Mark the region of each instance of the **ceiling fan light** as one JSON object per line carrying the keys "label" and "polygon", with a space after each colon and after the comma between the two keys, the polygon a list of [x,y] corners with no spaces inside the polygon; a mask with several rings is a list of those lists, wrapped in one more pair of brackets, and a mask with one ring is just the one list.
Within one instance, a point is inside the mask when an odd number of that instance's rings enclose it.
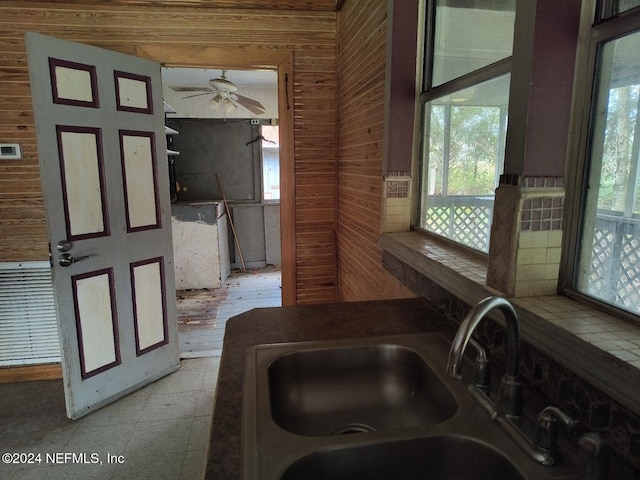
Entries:
{"label": "ceiling fan light", "polygon": [[209,108],[212,110],[218,110],[219,108],[219,99],[217,96],[213,96],[208,102]]}
{"label": "ceiling fan light", "polygon": [[237,109],[237,106],[232,102],[227,100],[223,103],[223,107],[225,110],[225,111],[227,114],[232,112]]}

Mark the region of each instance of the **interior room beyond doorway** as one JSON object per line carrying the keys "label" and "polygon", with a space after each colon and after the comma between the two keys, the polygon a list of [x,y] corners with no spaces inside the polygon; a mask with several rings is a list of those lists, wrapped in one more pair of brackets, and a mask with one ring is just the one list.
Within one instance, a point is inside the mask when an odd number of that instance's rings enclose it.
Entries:
{"label": "interior room beyond doorway", "polygon": [[281,306],[282,302],[280,266],[281,262],[277,72],[270,70],[232,70],[189,68],[163,68],[163,94],[167,106],[166,119],[169,168],[173,191],[172,220],[180,345],[181,357],[219,356],[226,319],[255,307]]}

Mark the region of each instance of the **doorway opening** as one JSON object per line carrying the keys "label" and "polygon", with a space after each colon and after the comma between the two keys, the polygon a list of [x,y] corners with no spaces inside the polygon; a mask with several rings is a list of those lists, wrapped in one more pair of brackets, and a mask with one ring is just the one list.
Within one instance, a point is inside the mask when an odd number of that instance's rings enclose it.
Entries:
{"label": "doorway opening", "polygon": [[282,305],[281,273],[280,192],[277,71],[273,70],[247,70],[164,67],[162,71],[164,100],[171,107],[166,115],[168,158],[173,194],[172,219],[180,352],[182,358],[220,355],[226,319],[254,308]]}

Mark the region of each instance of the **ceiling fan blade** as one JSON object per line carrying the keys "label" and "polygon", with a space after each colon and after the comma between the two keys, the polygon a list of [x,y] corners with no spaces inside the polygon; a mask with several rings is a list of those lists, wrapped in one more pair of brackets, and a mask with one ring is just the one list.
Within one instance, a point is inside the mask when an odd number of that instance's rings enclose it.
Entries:
{"label": "ceiling fan blade", "polygon": [[258,101],[252,99],[235,93],[231,95],[235,101],[253,113],[257,115],[264,114],[266,111],[265,107]]}
{"label": "ceiling fan blade", "polygon": [[210,91],[212,90],[208,87],[190,86],[169,86],[170,89],[177,92],[199,92]]}
{"label": "ceiling fan blade", "polygon": [[196,97],[205,95],[209,95],[213,93],[215,93],[211,91],[207,91],[207,92],[199,93],[192,95],[190,95],[183,97],[180,98],[185,99]]}

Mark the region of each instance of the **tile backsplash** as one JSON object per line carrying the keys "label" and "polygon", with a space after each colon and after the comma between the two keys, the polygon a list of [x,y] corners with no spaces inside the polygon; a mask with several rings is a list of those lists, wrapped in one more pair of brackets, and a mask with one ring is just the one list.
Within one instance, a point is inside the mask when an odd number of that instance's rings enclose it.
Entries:
{"label": "tile backsplash", "polygon": [[524,199],[521,217],[521,231],[536,231],[561,230],[562,226],[562,219],[563,197],[538,197]]}
{"label": "tile backsplash", "polygon": [[391,232],[408,231],[410,227],[411,201],[411,181],[410,177],[402,176],[404,172],[393,172],[399,176],[388,176],[384,181],[385,194],[383,208],[383,224],[382,228],[384,232]]}

